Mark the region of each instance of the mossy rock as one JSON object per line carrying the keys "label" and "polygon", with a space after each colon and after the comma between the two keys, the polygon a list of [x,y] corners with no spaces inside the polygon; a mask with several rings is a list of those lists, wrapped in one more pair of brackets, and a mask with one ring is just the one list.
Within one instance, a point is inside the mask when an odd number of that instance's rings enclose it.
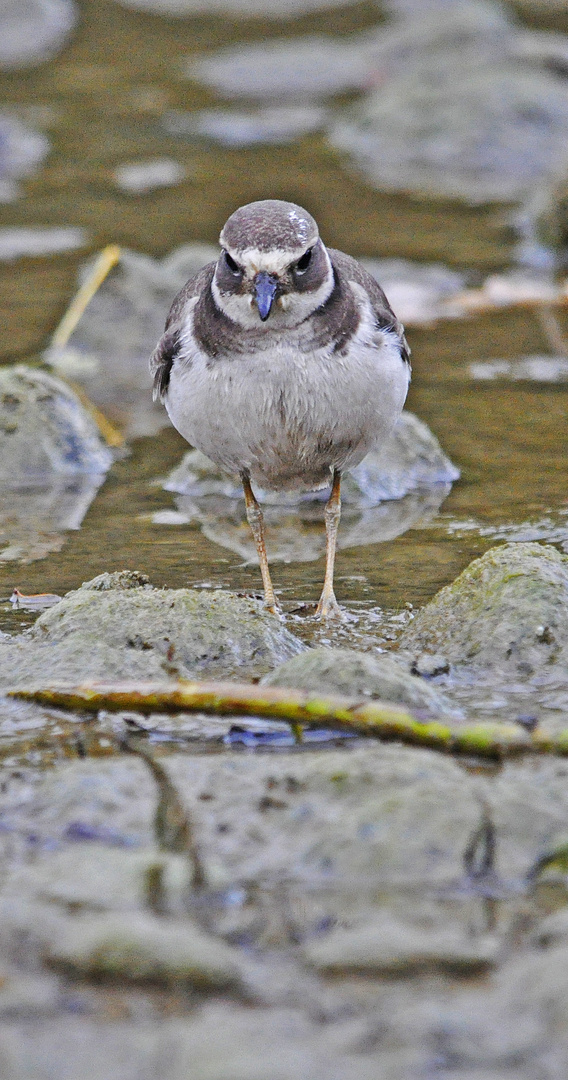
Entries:
{"label": "mossy rock", "polygon": [[401,648],[412,653],[442,654],[453,666],[473,665],[489,671],[499,669],[516,676],[529,676],[552,664],[565,663],[568,659],[568,558],[553,547],[534,543],[516,543],[492,548],[482,557],[473,561],[452,584],[444,588],[417,615],[400,639]]}
{"label": "mossy rock", "polygon": [[71,593],[39,617],[28,634],[0,643],[0,685],[15,688],[33,683],[76,682],[119,679],[248,678],[261,675],[303,650],[305,646],[265,609],[261,600],[237,596],[222,590],[154,589],[143,575],[124,571],[114,574],[103,574]]}

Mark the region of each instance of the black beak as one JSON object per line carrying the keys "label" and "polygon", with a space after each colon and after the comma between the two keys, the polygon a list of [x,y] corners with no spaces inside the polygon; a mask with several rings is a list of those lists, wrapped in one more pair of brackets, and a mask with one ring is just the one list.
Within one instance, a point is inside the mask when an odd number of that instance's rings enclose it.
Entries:
{"label": "black beak", "polygon": [[260,318],[263,322],[268,319],[274,300],[278,284],[278,279],[273,275],[266,272],[259,272],[254,279],[254,283],[257,307],[259,312]]}

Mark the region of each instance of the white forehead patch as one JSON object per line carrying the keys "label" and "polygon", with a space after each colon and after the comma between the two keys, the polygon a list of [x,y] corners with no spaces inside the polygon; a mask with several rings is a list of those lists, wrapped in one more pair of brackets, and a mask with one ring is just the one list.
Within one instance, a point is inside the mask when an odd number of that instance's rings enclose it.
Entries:
{"label": "white forehead patch", "polygon": [[255,274],[263,271],[269,273],[278,274],[287,269],[290,264],[301,257],[305,250],[305,245],[292,249],[280,249],[276,248],[270,251],[261,251],[256,248],[251,248],[235,253],[234,257],[241,263],[245,270],[249,270]]}

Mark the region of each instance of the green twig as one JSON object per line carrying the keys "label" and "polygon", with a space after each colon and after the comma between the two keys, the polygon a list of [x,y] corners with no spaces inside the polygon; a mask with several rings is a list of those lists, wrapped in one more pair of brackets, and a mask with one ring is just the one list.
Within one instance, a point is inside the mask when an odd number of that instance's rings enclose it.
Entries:
{"label": "green twig", "polygon": [[568,731],[553,737],[535,731],[530,733],[516,724],[501,722],[463,723],[442,719],[420,720],[403,707],[378,701],[356,702],[344,697],[319,695],[296,689],[224,682],[206,682],[180,681],[174,684],[134,683],[64,686],[12,691],[11,695],[54,707],[93,712],[101,710],[173,713],[187,711],[200,711],[221,715],[251,715],[286,720],[296,731],[298,726],[329,726],[387,740],[394,740],[444,751],[499,758],[532,751],[568,754]]}

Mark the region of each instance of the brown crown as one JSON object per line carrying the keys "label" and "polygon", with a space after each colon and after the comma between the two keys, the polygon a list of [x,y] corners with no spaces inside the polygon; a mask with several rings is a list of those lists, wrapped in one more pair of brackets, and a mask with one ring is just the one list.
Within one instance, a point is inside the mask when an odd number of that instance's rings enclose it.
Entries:
{"label": "brown crown", "polygon": [[229,218],[220,234],[220,244],[236,252],[253,248],[266,252],[280,249],[293,251],[313,244],[318,238],[318,227],[311,215],[301,207],[293,203],[277,200],[263,200],[250,203],[237,209]]}

